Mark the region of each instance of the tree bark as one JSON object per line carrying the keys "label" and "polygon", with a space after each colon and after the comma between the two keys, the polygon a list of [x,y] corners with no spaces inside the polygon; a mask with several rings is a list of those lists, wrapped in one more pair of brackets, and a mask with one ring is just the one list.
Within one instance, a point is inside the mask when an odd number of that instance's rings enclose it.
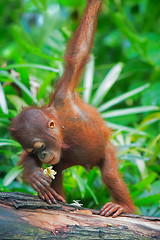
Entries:
{"label": "tree bark", "polygon": [[121,214],[121,216],[116,218],[99,216],[99,211],[61,203],[50,205],[33,195],[22,193],[14,193],[0,192],[0,239],[40,239],[88,239],[112,239],[116,240],[127,239],[129,240],[134,239],[160,239],[160,218],[149,217],[131,214]]}

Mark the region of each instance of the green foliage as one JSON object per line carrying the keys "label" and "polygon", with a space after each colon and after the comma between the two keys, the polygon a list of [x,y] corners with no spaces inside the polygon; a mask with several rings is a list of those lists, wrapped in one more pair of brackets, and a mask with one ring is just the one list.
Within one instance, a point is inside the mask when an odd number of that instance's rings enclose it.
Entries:
{"label": "green foliage", "polygon": [[[77,91],[81,93],[84,100],[97,108],[109,127],[114,130],[112,140],[117,147],[120,173],[127,183],[135,204],[142,213],[148,215],[160,216],[159,204],[160,198],[160,133],[160,85],[159,80],[160,76],[159,37],[160,39],[159,22],[160,18],[159,14],[160,6],[155,0],[151,1],[146,0],[110,1],[105,0],[103,4],[99,19],[97,32],[95,38],[93,53],[84,73],[83,80]],[[78,23],[85,6],[85,1],[69,0],[39,0],[25,1],[1,0],[0,37],[0,140],[0,191],[21,191],[35,194],[34,190],[24,182],[21,173],[21,169],[17,167],[18,157],[22,150],[20,145],[10,138],[8,129],[11,119],[25,106],[36,104],[40,105],[48,102],[49,96],[63,70],[63,57],[67,42]],[[64,171],[64,187],[68,203],[79,198],[85,207],[99,208],[111,199],[108,191],[101,181],[101,175],[99,169],[95,168],[89,171],[80,166],[76,166]]]}

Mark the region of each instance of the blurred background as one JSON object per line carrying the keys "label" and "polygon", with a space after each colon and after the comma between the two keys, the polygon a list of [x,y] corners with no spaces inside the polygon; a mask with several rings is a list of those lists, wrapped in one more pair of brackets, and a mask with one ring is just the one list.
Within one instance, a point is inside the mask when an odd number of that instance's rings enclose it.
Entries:
{"label": "blurred background", "polygon": [[[121,175],[127,184],[133,200],[140,214],[160,217],[160,210],[159,206],[160,196],[160,106],[160,14],[160,4],[155,0],[104,0],[99,16],[98,25],[90,60],[86,67],[81,83],[77,89],[85,101],[96,107],[106,122],[113,130],[112,140],[117,149],[119,168]],[[8,128],[13,117],[17,115],[24,106],[48,103],[49,96],[53,91],[58,79],[63,74],[64,62],[63,57],[67,43],[78,24],[85,9],[86,1],[80,0],[0,0],[0,7],[0,191],[18,191],[36,194],[34,190],[23,181],[22,171],[17,165],[22,148],[18,143],[11,139]],[[86,207],[99,209],[102,205],[111,200],[109,192],[101,181],[101,175],[98,167],[87,172],[82,166],[76,166],[64,171],[64,187],[67,200],[70,204],[74,200],[79,200]]]}

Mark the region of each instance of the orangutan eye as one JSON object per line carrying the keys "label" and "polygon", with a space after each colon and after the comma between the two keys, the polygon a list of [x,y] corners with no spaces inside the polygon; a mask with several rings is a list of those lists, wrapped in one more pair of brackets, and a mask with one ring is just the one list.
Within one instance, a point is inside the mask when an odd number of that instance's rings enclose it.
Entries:
{"label": "orangutan eye", "polygon": [[48,127],[51,129],[55,128],[55,122],[56,121],[52,120],[50,121],[49,122]]}

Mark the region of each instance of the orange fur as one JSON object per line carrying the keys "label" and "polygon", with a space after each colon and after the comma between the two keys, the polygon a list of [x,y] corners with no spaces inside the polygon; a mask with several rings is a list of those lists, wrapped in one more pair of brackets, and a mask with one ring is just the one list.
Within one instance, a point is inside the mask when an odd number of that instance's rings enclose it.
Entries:
{"label": "orange fur", "polygon": [[[135,207],[128,192],[125,184],[119,175],[117,168],[117,163],[113,147],[110,141],[111,132],[96,110],[92,107],[84,102],[74,90],[78,83],[85,65],[88,60],[91,47],[93,42],[93,38],[97,23],[98,11],[101,5],[101,0],[88,0],[87,6],[81,22],[68,45],[65,58],[65,70],[63,75],[60,79],[58,83],[53,96],[50,100],[49,105],[42,108],[32,107],[25,109],[13,120],[11,127],[11,133],[14,138],[19,141],[25,150],[30,149],[35,152],[23,153],[20,163],[24,165],[24,173],[26,181],[31,184],[38,193],[39,197],[45,200],[49,203],[54,203],[58,200],[65,201],[60,195],[64,195],[62,185],[62,171],[65,169],[74,165],[81,165],[90,169],[94,166],[100,167],[102,174],[103,181],[109,189],[116,203],[108,203],[101,209],[101,215],[108,216],[110,215],[117,216],[122,212],[133,212]],[[55,169],[58,173],[55,179],[50,186],[50,181],[43,173],[41,167],[43,159],[40,161],[38,156],[43,153],[44,161],[53,165]],[[34,149],[34,144],[35,140],[43,143],[44,149]],[[54,121],[55,125],[53,129],[48,129],[48,121]]]}

